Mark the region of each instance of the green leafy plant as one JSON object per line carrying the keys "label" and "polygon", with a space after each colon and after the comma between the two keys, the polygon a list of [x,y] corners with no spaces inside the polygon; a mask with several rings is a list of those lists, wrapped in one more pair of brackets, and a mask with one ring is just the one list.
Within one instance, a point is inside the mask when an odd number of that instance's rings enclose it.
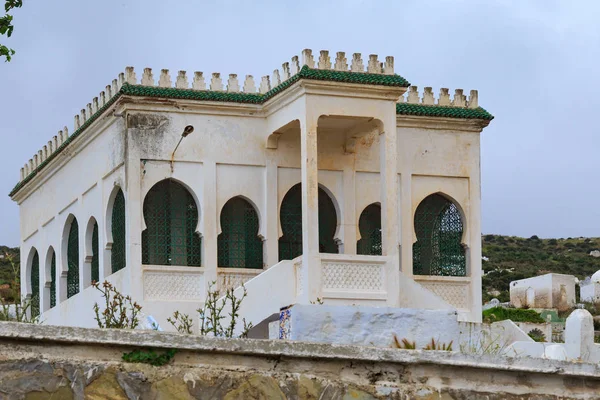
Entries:
{"label": "green leafy plant", "polygon": [[127,353],[122,354],[122,359],[127,362],[134,363],[142,363],[149,364],[155,366],[162,366],[168,364],[174,357],[177,352],[177,349],[169,349],[163,352],[159,353],[156,352],[152,349],[137,349]]}
{"label": "green leafy plant", "polygon": [[167,320],[179,333],[192,334],[193,324],[193,319],[189,315],[178,312],[180,311],[175,311],[172,317],[167,318]]}
{"label": "green leafy plant", "polygon": [[[7,37],[11,36],[14,29],[12,22],[13,18],[9,13],[12,9],[16,8],[20,8],[22,5],[22,0],[5,0],[5,15],[2,17],[0,17],[0,35],[6,35]],[[6,61],[7,62],[11,61],[11,57],[15,54],[14,50],[9,48],[4,45],[0,44],[0,57],[5,57]]]}
{"label": "green leafy plant", "polygon": [[2,297],[0,297],[0,321],[9,321],[25,323],[39,323],[39,316],[32,316],[32,303],[31,299],[22,299],[20,293],[20,265],[8,251],[4,251],[4,257],[8,262],[11,268],[9,288],[3,290]]}
{"label": "green leafy plant", "polygon": [[[197,310],[199,317],[199,334],[208,336],[233,338],[239,321],[239,312],[242,302],[247,296],[247,291],[242,283],[243,292],[242,296],[238,298],[235,294],[235,288],[226,289],[224,297],[221,292],[213,289],[216,282],[210,282],[206,298],[203,306]],[[189,315],[175,311],[172,317],[166,320],[180,333],[193,334],[193,320]],[[242,331],[238,337],[242,338],[246,338],[253,325],[242,318],[242,322],[243,326]],[[229,323],[225,326],[221,323],[229,314]]]}
{"label": "green leafy plant", "polygon": [[317,301],[310,301],[310,304],[316,304],[323,305],[324,303],[324,302],[321,298],[317,297],[316,300]]}
{"label": "green leafy plant", "polygon": [[542,323],[547,322],[536,311],[527,309],[506,308],[500,307],[494,307],[483,311],[483,320],[487,323],[491,323],[506,320],[511,320],[515,322],[521,322]]}
{"label": "green leafy plant", "polygon": [[109,281],[104,281],[101,287],[97,282],[92,282],[92,286],[101,292],[105,302],[105,308],[101,312],[98,303],[94,304],[93,308],[96,320],[99,328],[130,329],[135,329],[139,324],[138,315],[142,307],[132,300],[130,296],[123,296]]}
{"label": "green leafy plant", "polygon": [[545,342],[546,340],[545,334],[539,329],[537,328],[533,328],[535,329],[530,330],[528,334],[528,336],[532,338],[534,341],[539,342]]}
{"label": "green leafy plant", "polygon": [[393,347],[400,349],[405,349],[412,350],[416,349],[416,343],[417,342],[413,341],[412,342],[405,338],[399,340],[397,336],[395,334],[393,337],[394,341],[393,343]]}
{"label": "green leafy plant", "polygon": [[423,348],[423,350],[427,350],[448,351],[453,351],[452,348],[453,341],[450,341],[448,344],[437,341],[433,338],[432,338],[430,342]]}

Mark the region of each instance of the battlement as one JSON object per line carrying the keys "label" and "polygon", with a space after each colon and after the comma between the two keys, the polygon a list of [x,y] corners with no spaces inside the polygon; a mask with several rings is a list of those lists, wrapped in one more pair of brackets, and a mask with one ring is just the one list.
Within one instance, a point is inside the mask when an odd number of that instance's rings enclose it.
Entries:
{"label": "battlement", "polygon": [[478,94],[477,90],[471,90],[468,99],[466,95],[463,94],[463,89],[455,89],[454,97],[451,100],[448,88],[441,88],[437,99],[435,99],[432,87],[425,87],[422,96],[419,94],[417,86],[410,86],[405,96],[401,96],[398,102],[400,103],[417,104],[435,106],[462,107],[463,108],[477,109],[479,107],[478,102]]}
{"label": "battlement", "polygon": [[[271,75],[262,76],[257,83],[252,75],[245,75],[243,83],[237,74],[229,74],[226,79],[218,72],[214,72],[209,76],[205,76],[204,72],[197,71],[189,75],[185,70],[178,71],[174,81],[168,69],[161,69],[156,78],[151,68],[144,68],[139,80],[134,67],[128,67],[88,104],[74,118],[73,134],[70,136],[66,126],[61,130],[21,168],[19,182],[11,194],[22,185],[58,152],[112,104],[121,92],[132,95],[146,95],[145,87],[168,88],[186,90],[193,94],[186,97],[201,100],[232,101],[237,102],[262,103],[298,79],[318,79],[331,81],[407,87],[409,83],[402,77],[394,73],[394,57],[386,56],[382,63],[376,54],[370,54],[365,61],[360,53],[353,53],[351,57],[346,57],[346,52],[337,52],[333,58],[328,50],[320,50],[318,57],[309,49],[304,49],[300,55],[293,56],[289,62],[284,62],[280,69],[275,69]],[[452,100],[448,88],[442,88],[436,100],[431,87],[425,87],[421,96],[416,86],[410,86],[405,96],[399,99],[399,113],[415,114],[413,108],[423,106],[441,106],[447,108],[473,110],[458,114],[454,112],[450,117],[490,119],[494,117],[478,106],[478,95],[476,90],[471,90],[468,100],[462,89],[456,89]],[[426,111],[418,110],[419,115],[427,115]],[[121,89],[127,84],[126,93]],[[405,113],[404,108],[410,108]],[[438,111],[434,116],[440,116]]]}

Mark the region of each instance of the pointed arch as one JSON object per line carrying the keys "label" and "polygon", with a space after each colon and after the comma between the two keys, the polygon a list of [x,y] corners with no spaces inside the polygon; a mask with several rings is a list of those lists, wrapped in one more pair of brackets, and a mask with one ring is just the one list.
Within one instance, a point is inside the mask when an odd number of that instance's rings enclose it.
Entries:
{"label": "pointed arch", "polygon": [[79,281],[79,250],[79,229],[78,222],[74,215],[71,214],[67,219],[67,223],[65,225],[65,234],[63,237],[63,264],[67,268],[63,268],[63,272],[66,269],[66,298],[70,298],[78,293],[80,288]]}
{"label": "pointed arch", "polygon": [[143,215],[146,228],[142,233],[142,264],[159,265],[201,266],[201,239],[196,230],[199,218],[198,207],[194,198],[187,188],[173,179],[165,179],[154,185],[145,196],[143,208]]}
{"label": "pointed arch", "polygon": [[85,232],[84,259],[84,272],[83,276],[84,282],[84,288],[89,286],[93,282],[98,282],[100,278],[99,277],[99,239],[98,224],[94,216],[89,218]]}
{"label": "pointed arch", "polygon": [[29,267],[29,281],[30,287],[29,293],[31,294],[30,301],[30,314],[32,318],[38,317],[40,313],[40,269],[39,256],[38,251],[34,248],[32,248],[33,253],[31,259]]}
{"label": "pointed arch", "polygon": [[223,207],[220,214],[221,232],[218,236],[218,267],[252,268],[259,269],[263,268],[263,243],[259,235],[259,219],[258,214],[254,206],[246,199],[241,196],[236,196],[227,201]]}
{"label": "pointed arch", "polygon": [[[302,219],[301,182],[289,189],[284,197],[280,209],[280,223],[283,234],[279,239],[279,260],[292,259],[302,254]],[[339,253],[338,245],[334,239],[338,226],[337,210],[330,194],[319,185],[318,193],[319,227],[319,251],[322,253]]]}
{"label": "pointed arch", "polygon": [[362,255],[382,255],[382,244],[381,221],[381,207],[379,203],[372,203],[363,210],[359,218],[359,226],[360,238],[357,242],[357,254]]}
{"label": "pointed arch", "polygon": [[44,265],[45,273],[44,296],[44,311],[54,307],[56,304],[56,283],[57,279],[56,274],[56,254],[54,248],[50,246],[46,255]]}
{"label": "pointed arch", "polygon": [[435,193],[425,198],[417,207],[414,218],[414,227],[417,240],[413,245],[413,275],[466,276],[466,258],[465,249],[462,244],[463,230],[463,217],[457,205],[448,198],[440,193]]}
{"label": "pointed arch", "polygon": [[122,190],[119,188],[115,195],[111,213],[111,236],[112,240],[111,253],[111,272],[114,273],[126,267],[126,217],[125,198]]}

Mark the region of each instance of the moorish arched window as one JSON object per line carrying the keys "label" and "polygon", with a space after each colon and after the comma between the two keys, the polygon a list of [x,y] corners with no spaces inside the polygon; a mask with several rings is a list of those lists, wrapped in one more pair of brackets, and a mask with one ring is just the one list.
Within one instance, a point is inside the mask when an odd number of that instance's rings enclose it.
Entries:
{"label": "moorish arched window", "polygon": [[126,264],[126,258],[125,245],[126,241],[125,232],[125,200],[124,195],[121,189],[119,189],[115,197],[112,209],[111,228],[113,242],[111,250],[111,271],[114,273],[124,268]]}
{"label": "moorish arched window", "polygon": [[79,292],[79,243],[78,224],[77,219],[73,217],[69,230],[67,246],[67,264],[68,268],[67,277],[67,299],[75,295]]}
{"label": "moorish arched window", "polygon": [[381,205],[373,203],[366,207],[361,214],[359,220],[359,229],[361,238],[357,242],[357,254],[362,255],[382,255],[382,244],[381,221]]}
{"label": "moorish arched window", "polygon": [[143,212],[146,228],[142,233],[142,263],[154,265],[201,266],[201,240],[196,231],[199,216],[196,202],[188,190],[182,185],[170,179],[166,179],[153,186],[145,197],[143,208]]}
{"label": "moorish arched window", "polygon": [[433,194],[424,199],[417,208],[414,219],[414,227],[417,239],[413,246],[413,274],[420,275],[459,276],[466,276],[466,261],[465,250],[462,244],[463,226],[462,216],[456,205],[445,197],[439,194]]}
{"label": "moorish arched window", "polygon": [[56,304],[56,254],[54,250],[52,252],[51,264],[50,273],[51,277],[50,290],[50,308],[54,307]]}
{"label": "moorish arched window", "polygon": [[91,282],[99,282],[99,253],[98,255],[99,249],[98,224],[95,221],[94,224],[92,234],[92,249],[91,272]]}
{"label": "moorish arched window", "polygon": [[30,311],[32,318],[38,317],[40,313],[40,298],[39,291],[40,287],[39,282],[40,275],[39,270],[39,256],[37,250],[34,249],[34,256],[33,254],[30,270],[31,296]]}
{"label": "moorish arched window", "polygon": [[263,244],[261,239],[258,235],[259,227],[259,219],[256,211],[252,205],[246,200],[240,197],[234,197],[225,204],[221,212],[220,220],[222,233],[218,237],[218,267],[224,267],[247,268],[254,268],[258,269],[263,268]]}
{"label": "moorish arched window", "polygon": [[[301,184],[296,184],[285,195],[280,208],[280,222],[283,235],[279,239],[279,260],[292,259],[302,254],[302,214],[301,191]],[[319,234],[319,249],[320,253],[338,253],[338,246],[334,239],[335,234],[337,227],[337,213],[333,202],[331,198],[320,186],[318,190]]]}

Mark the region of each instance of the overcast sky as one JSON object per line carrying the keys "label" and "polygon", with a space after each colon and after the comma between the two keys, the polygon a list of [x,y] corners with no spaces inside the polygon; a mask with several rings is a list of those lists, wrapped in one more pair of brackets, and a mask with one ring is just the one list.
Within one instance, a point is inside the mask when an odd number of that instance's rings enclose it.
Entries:
{"label": "overcast sky", "polygon": [[14,12],[14,37],[0,42],[18,50],[11,63],[0,63],[0,135],[0,244],[19,245],[18,206],[6,195],[17,182],[20,167],[66,124],[72,131],[73,117],[127,65],[135,66],[139,78],[144,67],[178,70],[231,73],[265,76],[305,48],[362,53],[395,56],[395,70],[420,88],[432,85],[437,96],[440,87],[478,89],[480,104],[496,117],[482,133],[482,231],[486,233],[549,237],[600,236],[599,134],[600,98],[600,1],[517,0],[429,1],[418,0],[368,1],[355,0],[251,1],[65,0],[26,0],[23,8]]}

